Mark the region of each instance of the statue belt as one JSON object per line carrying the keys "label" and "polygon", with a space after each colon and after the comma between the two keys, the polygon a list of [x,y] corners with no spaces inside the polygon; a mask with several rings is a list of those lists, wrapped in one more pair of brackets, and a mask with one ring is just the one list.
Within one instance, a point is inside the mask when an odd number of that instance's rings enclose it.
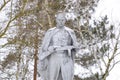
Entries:
{"label": "statue belt", "polygon": [[55,54],[63,54],[67,53],[67,50],[62,50],[58,51],[55,51]]}
{"label": "statue belt", "polygon": [[66,57],[68,55],[66,53],[61,51],[58,51],[52,54],[53,55],[62,57]]}

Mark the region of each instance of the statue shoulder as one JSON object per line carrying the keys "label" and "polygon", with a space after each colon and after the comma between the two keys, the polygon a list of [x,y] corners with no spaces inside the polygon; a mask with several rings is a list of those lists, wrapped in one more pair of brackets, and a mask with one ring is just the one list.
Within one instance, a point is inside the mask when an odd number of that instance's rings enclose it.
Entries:
{"label": "statue shoulder", "polygon": [[65,26],[65,29],[71,33],[75,33],[73,32],[75,31],[70,28]]}
{"label": "statue shoulder", "polygon": [[56,27],[55,27],[48,29],[46,32],[46,34],[48,34],[52,32]]}
{"label": "statue shoulder", "polygon": [[53,27],[53,28],[48,29],[48,31],[52,31],[57,27]]}

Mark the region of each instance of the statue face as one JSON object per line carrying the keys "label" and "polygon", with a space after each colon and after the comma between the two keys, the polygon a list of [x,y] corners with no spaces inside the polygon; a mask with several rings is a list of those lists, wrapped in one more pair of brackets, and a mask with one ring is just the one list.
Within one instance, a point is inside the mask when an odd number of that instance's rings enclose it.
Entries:
{"label": "statue face", "polygon": [[56,18],[57,27],[61,27],[59,28],[64,27],[66,21],[65,16],[63,13],[59,13]]}

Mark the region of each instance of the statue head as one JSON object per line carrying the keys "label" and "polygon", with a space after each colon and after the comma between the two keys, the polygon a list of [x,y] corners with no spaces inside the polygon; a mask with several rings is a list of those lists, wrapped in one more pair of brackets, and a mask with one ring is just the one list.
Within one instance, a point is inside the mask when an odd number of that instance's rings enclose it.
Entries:
{"label": "statue head", "polygon": [[60,28],[64,27],[66,21],[65,14],[64,12],[61,12],[57,14],[56,17],[56,23],[58,28]]}

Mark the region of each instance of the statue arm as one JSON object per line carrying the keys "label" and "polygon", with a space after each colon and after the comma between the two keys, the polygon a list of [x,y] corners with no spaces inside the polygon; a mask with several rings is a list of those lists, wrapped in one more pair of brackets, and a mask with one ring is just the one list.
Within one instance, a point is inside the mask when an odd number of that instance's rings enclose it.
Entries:
{"label": "statue arm", "polygon": [[39,54],[39,58],[41,61],[42,57],[46,54],[48,48],[47,47],[49,46],[45,46],[49,44],[48,41],[49,36],[50,34],[50,30],[48,30],[45,34],[44,39],[43,37],[42,43]]}
{"label": "statue arm", "polygon": [[48,30],[45,34],[44,38],[43,39],[41,47],[43,51],[44,51],[48,50],[46,48],[46,43],[48,42],[49,34],[50,36],[50,31]]}
{"label": "statue arm", "polygon": [[72,39],[73,37],[72,42],[73,46],[76,47],[75,50],[75,52],[77,52],[79,48],[76,36],[74,31],[72,31]]}

